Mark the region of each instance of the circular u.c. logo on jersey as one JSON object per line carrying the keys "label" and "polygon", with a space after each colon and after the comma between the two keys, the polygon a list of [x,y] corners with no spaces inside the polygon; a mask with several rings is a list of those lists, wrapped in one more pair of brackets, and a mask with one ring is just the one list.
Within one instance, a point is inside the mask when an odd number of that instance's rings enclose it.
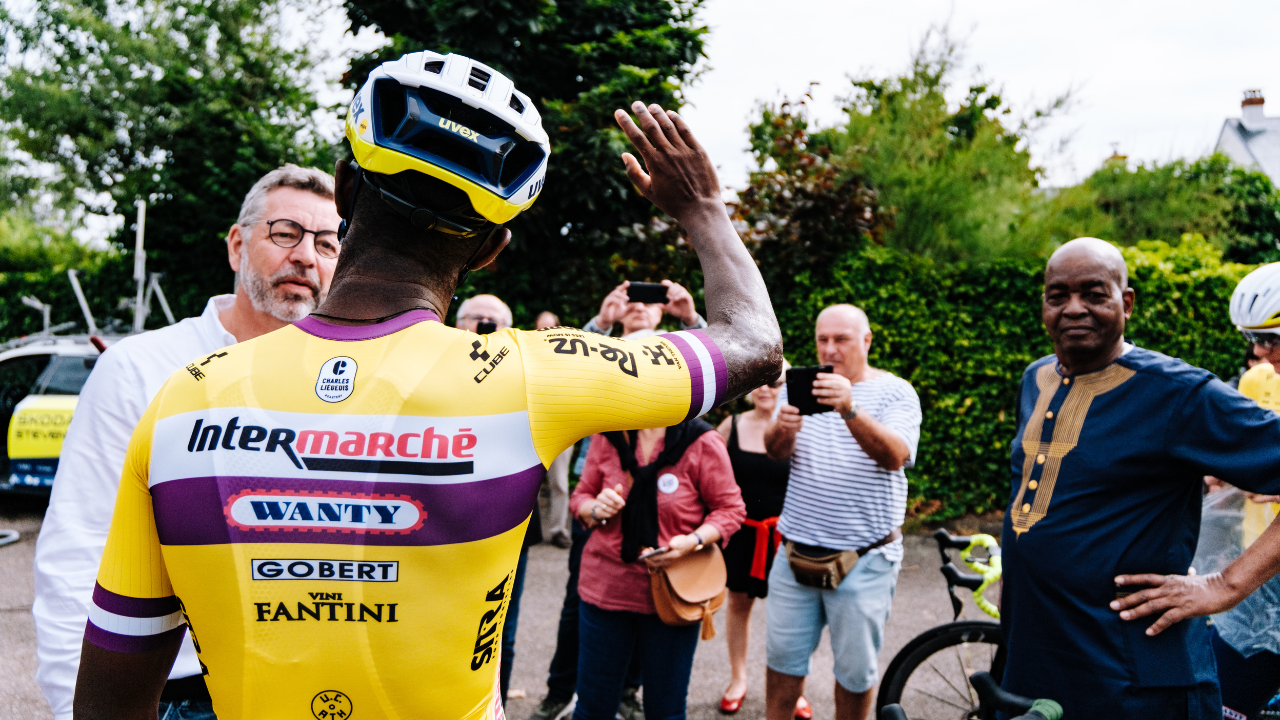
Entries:
{"label": "circular u.c. logo on jersey", "polygon": [[322,400],[329,403],[337,403],[346,399],[353,393],[357,367],[356,361],[349,357],[342,356],[329,359],[321,367],[315,389],[317,396]]}
{"label": "circular u.c. logo on jersey", "polygon": [[352,716],[353,708],[350,698],[340,691],[328,690],[318,694],[312,699],[311,707],[314,717],[318,720],[347,720]]}

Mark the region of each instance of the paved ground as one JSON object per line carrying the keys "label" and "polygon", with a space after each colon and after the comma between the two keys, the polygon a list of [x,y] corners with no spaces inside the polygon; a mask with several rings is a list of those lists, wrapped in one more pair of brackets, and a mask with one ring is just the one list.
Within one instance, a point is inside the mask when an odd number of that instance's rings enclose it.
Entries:
{"label": "paved ground", "polygon": [[[33,596],[32,562],[43,509],[39,503],[21,502],[0,498],[0,528],[18,529],[23,535],[19,543],[0,548],[0,678],[0,717],[9,720],[46,720],[53,717],[35,685],[35,636],[30,610]],[[545,693],[545,672],[554,648],[556,627],[567,573],[567,551],[547,545],[533,547],[522,606],[512,683],[513,695],[507,710],[512,720],[524,720]],[[895,653],[910,639],[926,629],[952,619],[934,543],[926,536],[910,536],[880,662],[881,673]],[[690,720],[718,719],[718,701],[730,678],[723,634],[723,613],[717,614],[717,639],[699,644],[689,696]],[[752,685],[739,718],[763,718],[765,608],[761,602],[753,614],[750,660]],[[826,635],[814,659],[807,694],[815,709],[815,718],[823,720],[833,717],[831,651]],[[967,602],[964,617],[983,618],[987,617]]]}

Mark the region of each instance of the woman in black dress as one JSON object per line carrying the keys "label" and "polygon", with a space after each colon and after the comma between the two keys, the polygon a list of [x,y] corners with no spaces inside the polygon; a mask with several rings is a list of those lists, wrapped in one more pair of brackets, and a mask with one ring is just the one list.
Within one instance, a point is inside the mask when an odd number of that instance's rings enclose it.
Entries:
{"label": "woman in black dress", "polygon": [[[726,438],[733,471],[747,509],[747,518],[739,531],[734,534],[724,552],[728,576],[728,593],[726,635],[732,678],[721,702],[721,711],[726,714],[737,713],[747,692],[747,657],[750,615],[755,598],[767,597],[767,579],[779,538],[775,527],[782,508],[790,469],[789,462],[771,460],[765,455],[764,434],[769,424],[782,383],[780,377],[778,382],[758,388],[747,397],[754,407],[751,411],[728,418],[717,429]],[[802,697],[797,708],[797,717],[807,717],[807,703]]]}

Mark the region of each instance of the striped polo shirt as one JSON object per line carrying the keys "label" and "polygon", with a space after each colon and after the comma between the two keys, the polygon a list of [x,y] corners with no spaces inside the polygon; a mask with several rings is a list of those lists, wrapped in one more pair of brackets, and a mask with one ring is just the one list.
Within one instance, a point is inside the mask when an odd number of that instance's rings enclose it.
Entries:
{"label": "striped polo shirt", "polygon": [[[796,542],[842,550],[856,549],[870,545],[903,524],[907,497],[907,480],[903,469],[892,471],[881,468],[858,444],[839,415],[834,411],[805,417],[791,460],[791,473],[778,529],[786,538]],[[920,430],[921,414],[919,398],[909,382],[888,373],[852,385],[852,395],[861,410],[903,437],[911,454],[905,466],[914,466]],[[881,552],[889,561],[900,561],[904,554],[900,539],[872,552]],[[787,401],[784,387],[777,407]]]}

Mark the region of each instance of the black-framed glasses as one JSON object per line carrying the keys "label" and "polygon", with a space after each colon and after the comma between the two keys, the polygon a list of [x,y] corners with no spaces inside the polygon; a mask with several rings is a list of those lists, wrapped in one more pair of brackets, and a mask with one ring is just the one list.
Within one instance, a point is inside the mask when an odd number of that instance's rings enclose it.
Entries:
{"label": "black-framed glasses", "polygon": [[1280,346],[1280,335],[1275,332],[1261,331],[1242,331],[1243,335],[1248,342],[1267,348],[1272,348]]}
{"label": "black-framed glasses", "polygon": [[288,219],[277,219],[270,221],[259,221],[268,225],[268,238],[279,247],[288,249],[295,247],[302,242],[306,234],[311,233],[314,239],[314,245],[317,255],[326,259],[333,259],[338,256],[341,244],[336,231],[307,229],[295,221]]}

